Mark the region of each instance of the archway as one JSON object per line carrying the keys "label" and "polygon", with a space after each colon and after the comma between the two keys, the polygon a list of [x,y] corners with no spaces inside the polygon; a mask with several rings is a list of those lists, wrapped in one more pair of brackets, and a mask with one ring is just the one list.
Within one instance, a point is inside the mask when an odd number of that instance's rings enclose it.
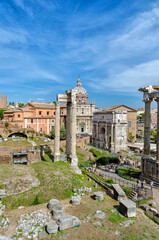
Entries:
{"label": "archway", "polygon": [[80,124],[80,132],[83,133],[85,132],[85,123],[83,122],[81,123]]}
{"label": "archway", "polygon": [[100,148],[104,148],[105,132],[105,128],[103,126],[101,129],[100,127],[99,136],[99,142]]}
{"label": "archway", "polygon": [[23,133],[19,132],[16,132],[11,134],[7,137],[22,137],[27,138],[27,135]]}

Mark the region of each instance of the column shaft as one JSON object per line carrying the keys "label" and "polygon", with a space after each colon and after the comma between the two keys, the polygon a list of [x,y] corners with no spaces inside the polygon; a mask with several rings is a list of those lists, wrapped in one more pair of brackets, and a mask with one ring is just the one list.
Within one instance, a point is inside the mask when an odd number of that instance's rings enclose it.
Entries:
{"label": "column shaft", "polygon": [[145,101],[145,117],[144,132],[144,154],[146,155],[150,155],[150,134],[151,116],[150,112],[151,106],[151,101]]}
{"label": "column shaft", "polygon": [[111,127],[111,152],[114,152],[114,126],[112,122]]}
{"label": "column shaft", "polygon": [[157,102],[157,133],[156,146],[156,159],[158,162],[159,158],[159,99]]}
{"label": "column shaft", "polygon": [[55,112],[56,110],[55,115],[55,132],[54,147],[54,160],[55,162],[60,160],[60,102],[55,102]]}
{"label": "column shaft", "polygon": [[70,139],[70,124],[71,126],[70,121],[71,108],[71,104],[69,101],[67,104],[67,110],[66,125],[66,154],[68,159],[70,155],[70,144],[71,140]]}

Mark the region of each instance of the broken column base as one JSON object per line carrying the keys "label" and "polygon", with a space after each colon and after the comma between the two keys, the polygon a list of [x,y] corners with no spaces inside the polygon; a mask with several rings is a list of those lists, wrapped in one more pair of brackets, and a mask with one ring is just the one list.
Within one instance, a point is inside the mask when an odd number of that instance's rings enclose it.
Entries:
{"label": "broken column base", "polygon": [[74,171],[75,173],[80,174],[82,173],[78,166],[78,160],[77,156],[71,157],[73,156],[68,156],[67,159],[70,164],[70,165]]}
{"label": "broken column base", "polygon": [[60,154],[56,154],[55,156],[54,154],[54,162],[56,162],[60,161]]}

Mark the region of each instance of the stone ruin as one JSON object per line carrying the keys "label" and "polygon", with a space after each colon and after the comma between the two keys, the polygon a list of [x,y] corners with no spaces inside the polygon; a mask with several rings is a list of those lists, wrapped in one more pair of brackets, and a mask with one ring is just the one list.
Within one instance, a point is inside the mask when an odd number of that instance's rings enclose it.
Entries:
{"label": "stone ruin", "polygon": [[81,172],[78,167],[78,159],[76,153],[76,91],[77,90],[73,89],[72,90],[68,90],[65,94],[57,94],[57,100],[55,103],[55,130],[54,149],[54,161],[56,162],[60,160],[60,103],[65,102],[67,102],[67,109],[66,128],[66,155],[67,159],[70,163],[71,167],[75,170],[75,172],[80,174]]}
{"label": "stone ruin", "polygon": [[[148,178],[148,180],[152,179],[154,181],[159,183],[159,86],[150,86],[152,85],[149,86],[140,88],[139,91],[143,92],[143,101],[145,104],[145,114],[144,133],[144,149],[143,154],[141,160],[141,165],[142,177],[144,177]],[[150,140],[151,120],[151,103],[152,101],[156,101],[157,103],[157,137],[156,146],[156,160],[152,158],[152,157],[150,154]]]}

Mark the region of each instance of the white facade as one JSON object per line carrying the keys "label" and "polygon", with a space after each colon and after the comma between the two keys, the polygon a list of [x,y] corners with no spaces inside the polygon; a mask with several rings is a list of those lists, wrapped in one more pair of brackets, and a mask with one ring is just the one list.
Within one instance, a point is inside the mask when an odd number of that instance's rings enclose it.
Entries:
{"label": "white facade", "polygon": [[127,148],[127,112],[125,111],[102,111],[98,112],[93,113],[93,127],[92,144],[97,147],[109,150],[112,152],[118,152]]}

